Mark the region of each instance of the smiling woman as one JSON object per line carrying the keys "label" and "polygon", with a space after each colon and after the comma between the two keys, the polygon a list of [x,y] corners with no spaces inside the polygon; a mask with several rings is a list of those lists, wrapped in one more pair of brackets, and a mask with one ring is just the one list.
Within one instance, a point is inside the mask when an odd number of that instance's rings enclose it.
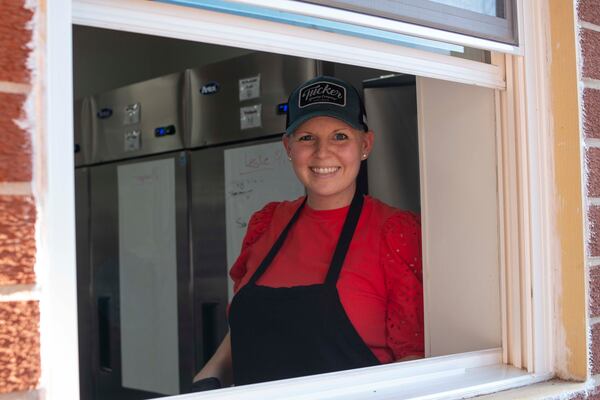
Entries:
{"label": "smiling woman", "polygon": [[235,283],[235,293],[229,313],[230,332],[215,355],[196,377],[198,390],[230,383],[231,371],[234,385],[240,385],[357,368],[423,357],[424,353],[420,221],[416,215],[395,209],[373,198],[363,195],[356,182],[362,160],[366,159],[373,146],[374,136],[365,123],[364,109],[358,92],[348,83],[331,77],[319,76],[297,87],[290,96],[286,131],[283,142],[294,171],[306,190],[306,195],[296,200],[268,204],[251,218],[241,252],[230,273]]}

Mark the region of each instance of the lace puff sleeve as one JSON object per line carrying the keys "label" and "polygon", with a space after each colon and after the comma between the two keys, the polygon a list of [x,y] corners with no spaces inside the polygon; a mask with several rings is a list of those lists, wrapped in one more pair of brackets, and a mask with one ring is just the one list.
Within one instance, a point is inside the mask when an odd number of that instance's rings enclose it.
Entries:
{"label": "lace puff sleeve", "polygon": [[234,283],[234,292],[238,291],[241,282],[247,271],[246,264],[250,248],[265,232],[271,222],[275,209],[279,203],[275,202],[271,202],[266,205],[260,210],[256,212],[252,215],[248,224],[246,233],[242,242],[242,246],[240,254],[231,268],[229,274]]}
{"label": "lace puff sleeve", "polygon": [[392,350],[396,361],[408,356],[424,356],[423,304],[420,217],[410,212],[398,212],[387,220],[382,230],[381,257],[386,278],[387,303],[386,328],[386,338],[388,347]]}

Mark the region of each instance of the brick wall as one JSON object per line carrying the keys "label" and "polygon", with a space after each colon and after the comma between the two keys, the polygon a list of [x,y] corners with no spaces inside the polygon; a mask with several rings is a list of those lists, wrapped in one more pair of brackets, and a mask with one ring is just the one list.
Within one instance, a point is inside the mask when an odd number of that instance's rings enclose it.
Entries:
{"label": "brick wall", "polygon": [[31,52],[29,45],[33,36],[32,23],[35,12],[25,7],[25,0],[0,1],[0,91],[0,177],[0,398],[37,398],[37,388],[40,375],[39,305],[36,299],[36,277],[34,269],[36,250],[35,234],[36,206],[32,193],[32,134],[21,121],[27,120],[25,109],[31,90],[31,74],[28,68],[28,61]]}
{"label": "brick wall", "polygon": [[[587,259],[589,291],[589,307],[588,311],[590,336],[590,372],[595,379],[600,373],[600,0],[578,0],[578,17],[580,60],[579,66],[580,72],[580,85],[583,114],[582,124],[584,137],[587,173],[585,178],[586,182],[588,243],[587,254]],[[600,387],[596,387],[586,395],[580,394],[577,398],[600,399]]]}

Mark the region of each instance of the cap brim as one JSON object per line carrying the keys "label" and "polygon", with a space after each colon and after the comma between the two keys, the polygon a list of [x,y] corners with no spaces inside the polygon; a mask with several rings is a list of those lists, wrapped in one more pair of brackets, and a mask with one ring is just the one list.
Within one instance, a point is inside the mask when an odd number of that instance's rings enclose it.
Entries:
{"label": "cap brim", "polygon": [[348,124],[357,130],[366,131],[366,125],[359,123],[356,121],[349,121],[343,113],[338,113],[332,110],[318,110],[306,114],[299,117],[291,124],[286,128],[286,134],[290,134],[294,133],[297,128],[303,123],[307,121],[312,118],[322,116],[326,116],[338,119]]}

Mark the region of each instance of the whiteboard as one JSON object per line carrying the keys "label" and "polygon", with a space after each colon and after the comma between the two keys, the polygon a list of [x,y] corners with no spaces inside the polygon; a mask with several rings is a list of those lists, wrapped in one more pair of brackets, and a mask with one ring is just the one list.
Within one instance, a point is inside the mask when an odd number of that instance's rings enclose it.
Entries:
{"label": "whiteboard", "polygon": [[[234,263],[240,252],[243,238],[251,215],[272,201],[293,200],[305,194],[304,188],[298,180],[292,168],[282,144],[280,141],[276,142],[229,149],[225,150],[224,157],[227,252],[227,263],[230,267]],[[231,300],[233,293],[233,283],[228,279],[228,295]]]}
{"label": "whiteboard", "polygon": [[179,394],[179,361],[177,289],[176,229],[175,220],[175,173],[174,158],[123,165],[118,166],[119,271],[122,380],[123,387],[170,395]]}

